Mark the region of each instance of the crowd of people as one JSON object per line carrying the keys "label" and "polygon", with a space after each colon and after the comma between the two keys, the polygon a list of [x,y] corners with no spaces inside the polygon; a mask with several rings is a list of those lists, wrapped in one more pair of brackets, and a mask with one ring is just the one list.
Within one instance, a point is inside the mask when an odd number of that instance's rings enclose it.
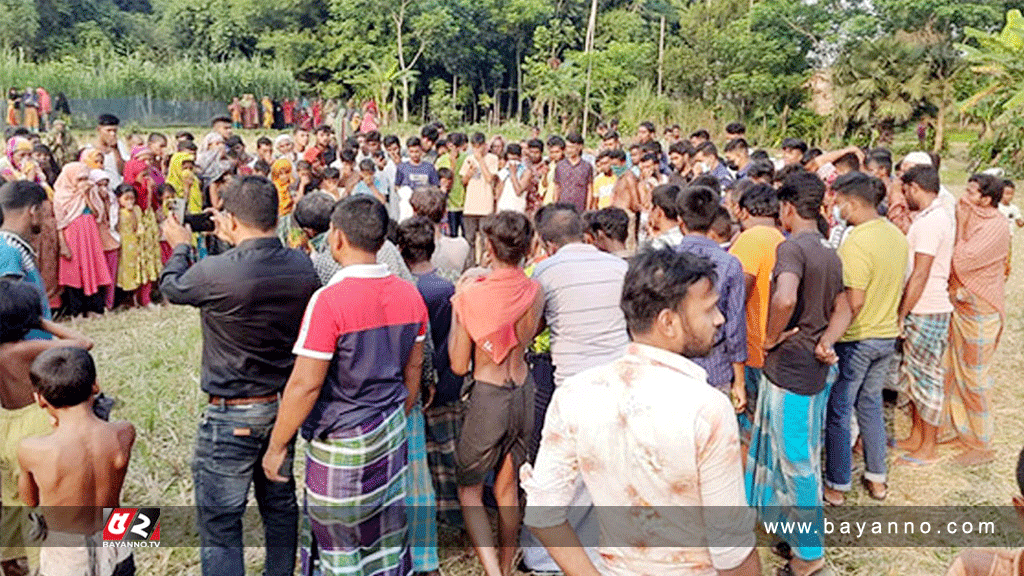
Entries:
{"label": "crowd of people", "polygon": [[[890,452],[898,465],[926,467],[938,462],[937,444],[956,443],[958,465],[974,466],[993,460],[992,365],[1003,328],[1012,230],[1024,223],[1013,202],[1014,183],[989,174],[973,174],[959,200],[940,183],[938,155],[915,151],[897,160],[887,149],[821,151],[787,137],[777,158],[750,145],[742,123],[726,125],[721,152],[707,129],[683,138],[676,126],[659,133],[646,121],[625,145],[615,126],[599,126],[600,144],[589,150],[578,133],[512,142],[431,124],[405,140],[370,129],[342,139],[327,124],[259,138],[251,155],[233,117],[216,117],[202,139],[186,132],[121,142],[117,117],[102,115],[87,146],[44,154],[27,130],[11,135],[0,191],[0,303],[4,534],[13,538],[2,559],[6,575],[27,565],[48,575],[131,574],[133,561],[120,549],[95,548],[96,515],[49,518],[50,534],[68,536],[69,546],[32,548],[18,506],[116,507],[135,434],[128,423],[107,424],[92,413],[98,390],[87,337],[51,320],[52,314],[100,313],[125,301],[147,307],[156,300],[200,308],[203,330],[201,386],[208,399],[198,426],[192,467],[203,574],[244,575],[242,514],[253,485],[268,545],[265,574],[293,574],[298,556],[304,574],[405,574],[438,572],[438,524],[464,529],[486,574],[506,576],[515,569],[583,574],[760,574],[752,510],[763,520],[844,504],[863,457],[861,484],[871,499],[886,500]],[[728,545],[674,546],[713,527],[594,510],[651,506],[731,508]],[[826,574],[823,534],[777,534],[782,575]],[[908,437],[892,439],[883,417],[890,394],[911,414]],[[298,434],[306,441],[301,510],[292,471]],[[496,536],[487,507],[498,507]]]}

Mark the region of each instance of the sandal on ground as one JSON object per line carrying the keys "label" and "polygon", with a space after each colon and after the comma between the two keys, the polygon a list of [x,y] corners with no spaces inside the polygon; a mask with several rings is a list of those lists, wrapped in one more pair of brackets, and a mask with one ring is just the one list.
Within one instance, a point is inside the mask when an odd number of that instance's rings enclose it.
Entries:
{"label": "sandal on ground", "polygon": [[880,501],[884,501],[887,497],[887,493],[888,487],[887,483],[882,483],[883,487],[880,492],[873,487],[873,483],[864,477],[861,477],[861,482],[870,497],[875,500]]}

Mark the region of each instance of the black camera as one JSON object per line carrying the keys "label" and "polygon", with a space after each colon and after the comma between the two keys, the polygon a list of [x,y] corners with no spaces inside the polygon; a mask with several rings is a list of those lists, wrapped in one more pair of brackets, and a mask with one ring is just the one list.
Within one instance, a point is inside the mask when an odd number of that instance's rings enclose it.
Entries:
{"label": "black camera", "polygon": [[183,224],[188,225],[193,232],[213,232],[215,228],[211,213],[206,212],[185,215]]}

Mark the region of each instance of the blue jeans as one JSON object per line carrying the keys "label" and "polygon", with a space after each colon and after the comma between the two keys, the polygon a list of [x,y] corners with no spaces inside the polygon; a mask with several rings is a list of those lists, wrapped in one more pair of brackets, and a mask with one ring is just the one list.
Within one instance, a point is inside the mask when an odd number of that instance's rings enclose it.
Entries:
{"label": "blue jeans", "polygon": [[245,576],[242,518],[245,512],[250,484],[254,486],[256,502],[263,521],[266,546],[265,576],[285,576],[294,573],[297,542],[298,510],[292,468],[294,456],[294,440],[289,445],[282,471],[288,482],[271,482],[265,478],[261,461],[266,450],[277,413],[278,402],[239,406],[206,406],[198,428],[194,459],[192,463],[203,576]]}
{"label": "blue jeans", "polygon": [[886,462],[887,443],[882,404],[882,392],[895,351],[895,339],[867,339],[859,341],[838,343],[834,347],[839,359],[839,376],[830,394],[826,413],[825,442],[827,460],[825,470],[825,485],[834,490],[849,491],[851,487],[851,410],[855,406],[865,455],[865,479],[874,482],[886,482]]}
{"label": "blue jeans", "polygon": [[453,238],[458,237],[463,230],[463,210],[453,211],[449,210],[447,213],[447,220],[449,228],[448,235]]}

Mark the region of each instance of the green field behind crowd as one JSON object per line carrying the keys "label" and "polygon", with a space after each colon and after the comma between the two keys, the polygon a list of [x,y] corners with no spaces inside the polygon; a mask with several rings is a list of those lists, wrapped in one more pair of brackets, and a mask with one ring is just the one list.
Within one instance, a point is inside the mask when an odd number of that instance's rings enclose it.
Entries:
{"label": "green field behind crowd", "polygon": [[[129,506],[189,507],[194,503],[190,464],[197,422],[206,398],[199,388],[201,341],[198,313],[194,309],[170,306],[155,310],[137,309],[109,314],[104,318],[74,321],[74,325],[94,338],[101,387],[119,400],[113,417],[134,422],[138,437],[121,502]],[[1017,453],[1024,442],[1024,387],[1018,385],[1024,293],[1021,289],[1024,246],[1024,234],[1015,235],[1015,267],[1008,283],[1007,324],[996,360],[994,404],[996,461],[967,470],[951,463],[952,450],[943,450],[941,463],[925,468],[890,466],[889,497],[883,506],[943,506],[1008,505],[1016,489],[1014,474]],[[942,574],[958,550],[949,548],[828,549],[827,558],[837,574],[865,576],[929,576]],[[165,548],[136,551],[141,574],[196,575],[200,573],[197,548]],[[449,575],[483,574],[478,563],[455,545],[442,549],[442,573]],[[947,184],[957,195],[962,191],[966,172],[955,160],[942,173]],[[250,574],[261,573],[263,550],[255,547],[246,550]],[[857,484],[849,499],[850,505],[877,506]],[[898,412],[895,425],[901,437],[907,432],[907,415]],[[761,554],[767,565],[777,561],[765,551]]]}

